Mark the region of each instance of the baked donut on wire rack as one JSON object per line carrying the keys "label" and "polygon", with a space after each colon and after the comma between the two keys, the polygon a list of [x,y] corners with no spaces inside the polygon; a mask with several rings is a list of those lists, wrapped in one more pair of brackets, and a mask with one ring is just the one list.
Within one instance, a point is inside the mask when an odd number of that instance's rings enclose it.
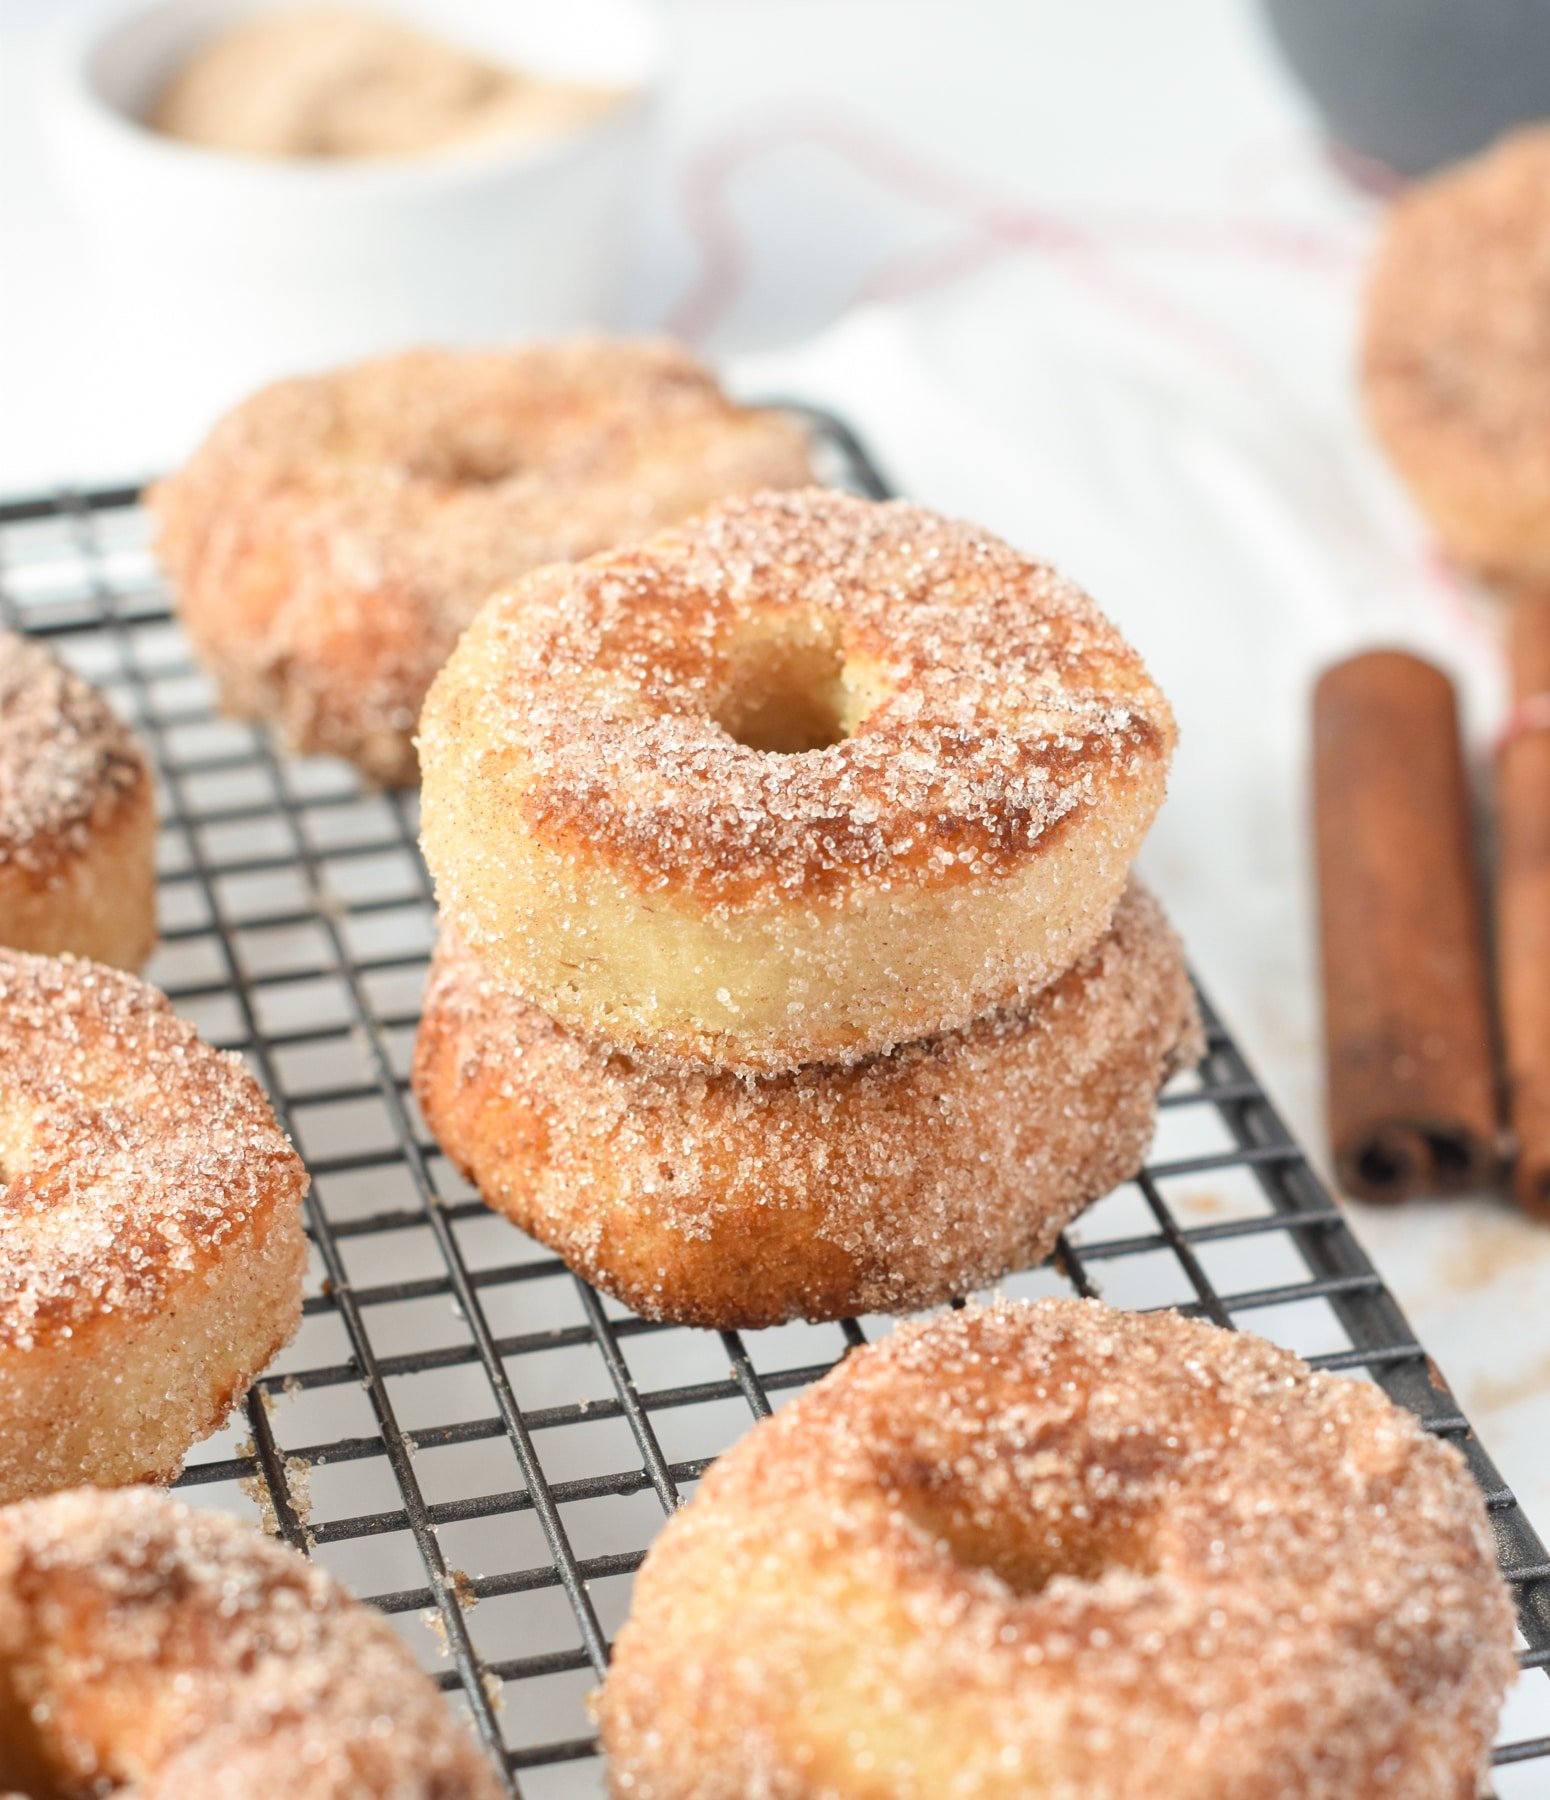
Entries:
{"label": "baked donut on wire rack", "polygon": [[1388,218],[1368,292],[1362,355],[1362,380],[1373,429],[1452,555],[1486,575],[1527,584],[1550,582],[1550,162],[1550,125],[1518,131],[1481,156],[1418,184],[1401,197]]}
{"label": "baked donut on wire rack", "polygon": [[536,573],[485,605],[433,687],[422,719],[423,845],[444,919],[488,968],[568,1028],[647,1051],[752,1071],[851,1061],[950,1031],[1034,993],[1091,950],[1107,929],[1134,855],[1161,801],[1175,736],[1171,711],[1134,652],[1071,582],[980,530],[908,505],[811,490],[728,502],[642,545]]}
{"label": "baked donut on wire rack", "polygon": [[0,1509],[0,1788],[70,1800],[112,1792],[158,1800],[244,1800],[271,1794],[302,1800],[496,1800],[505,1792],[493,1769],[382,1615],[349,1597],[326,1572],[232,1517],[192,1509],[148,1488],[111,1493],[82,1489]]}
{"label": "baked donut on wire rack", "polygon": [[0,1502],[85,1482],[103,1486],[173,1479],[191,1445],[222,1424],[234,1402],[298,1327],[306,1252],[300,1213],[307,1175],[261,1092],[237,1057],[211,1049],[152,987],[100,964],[0,952]]}
{"label": "baked donut on wire rack", "polygon": [[912,1324],[852,1356],[720,1458],[647,1554],[600,1702],[612,1794],[634,1800],[883,1800],[1343,1800],[1382,1793],[1410,1800],[1466,1800],[1481,1790],[1502,1698],[1515,1673],[1512,1611],[1481,1496],[1459,1456],[1368,1382],[1316,1373],[1277,1346],[1170,1314],[1128,1315],[1089,1301],[1053,1300],[964,1310]]}
{"label": "baked donut on wire rack", "polygon": [[1156,1095],[1169,1075],[1199,1057],[1199,1021],[1181,950],[1156,901],[1133,884],[1098,948],[1029,1004],[847,1067],[809,1066],[784,1075],[749,1076],[644,1060],[571,1032],[489,976],[456,937],[442,937],[429,983],[414,1063],[414,1092],[433,1135],[486,1201],[640,1315],[725,1329],[926,1308],[1042,1261],[1077,1211],[1137,1171],[1154,1128]]}
{"label": "baked donut on wire rack", "polygon": [[571,560],[652,533],[724,495],[810,480],[806,433],[790,416],[734,405],[703,364],[668,342],[592,339],[491,351],[417,350],[262,389],[221,421],[182,471],[151,489],[161,554],[177,589],[180,614],[230,713],[276,725],[292,750],[337,752],[388,784],[414,780],[413,731],[427,687],[479,605],[498,587],[542,563]]}
{"label": "baked donut on wire rack", "polygon": [[134,971],[148,958],[155,941],[155,800],[148,761],[138,741],[96,689],[57,660],[41,643],[0,631],[0,945],[48,954],[70,952]]}

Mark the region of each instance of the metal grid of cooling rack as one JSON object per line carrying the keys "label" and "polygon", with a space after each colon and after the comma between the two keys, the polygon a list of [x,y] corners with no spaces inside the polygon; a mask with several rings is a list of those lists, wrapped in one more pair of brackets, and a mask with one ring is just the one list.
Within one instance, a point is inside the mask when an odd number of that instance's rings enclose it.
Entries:
{"label": "metal grid of cooling rack", "polygon": [[[415,1112],[406,1076],[434,913],[410,795],[370,792],[338,762],[279,757],[261,732],[221,719],[170,615],[133,490],[0,503],[0,624],[39,634],[110,693],[151,744],[159,775],[162,945],[148,973],[212,1040],[239,1051],[271,1093],[315,1177],[308,1218],[313,1254],[302,1332],[222,1433],[195,1452],[180,1485],[188,1499],[256,1517],[385,1610],[527,1800],[600,1793],[602,1779],[585,1705],[627,1607],[629,1580],[662,1517],[688,1496],[708,1463],[757,1419],[889,1324],[883,1319],[725,1335],[655,1325],[628,1314],[480,1204],[441,1157]],[[1503,1568],[1519,1596],[1525,1672],[1509,1700],[1495,1771],[1501,1800],[1543,1793],[1550,1759],[1550,1605],[1550,1560],[1221,1022],[1211,1017],[1206,1063],[1167,1092],[1149,1168],[1073,1226],[1053,1263],[1003,1284],[1014,1295],[1075,1290],[1133,1307],[1175,1305],[1221,1325],[1252,1327],[1327,1367],[1371,1378],[1464,1451],[1490,1505]],[[835,479],[880,496],[885,485],[842,425],[808,413]]]}

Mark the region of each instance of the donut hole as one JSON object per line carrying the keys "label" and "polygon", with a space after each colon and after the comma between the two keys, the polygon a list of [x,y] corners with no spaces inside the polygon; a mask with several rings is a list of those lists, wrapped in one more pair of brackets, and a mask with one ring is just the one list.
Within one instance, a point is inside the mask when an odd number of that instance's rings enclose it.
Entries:
{"label": "donut hole", "polygon": [[418,443],[404,461],[405,470],[412,478],[441,486],[478,488],[494,486],[523,472],[525,461],[505,429],[480,430],[472,420],[460,430],[446,432]]}
{"label": "donut hole", "polygon": [[1021,1513],[991,1522],[949,1507],[939,1511],[912,1503],[907,1509],[914,1523],[928,1534],[956,1565],[993,1574],[1018,1598],[1038,1595],[1058,1576],[1092,1584],[1115,1570],[1147,1575],[1156,1571],[1150,1535],[1139,1522],[1064,1513],[1044,1518]]}
{"label": "donut hole", "polygon": [[848,668],[840,622],[835,615],[812,611],[748,617],[740,621],[736,637],[724,650],[724,669],[719,691],[712,696],[711,715],[736,743],[764,753],[790,755],[828,748],[847,740],[870,709],[870,700]]}
{"label": "donut hole", "polygon": [[1027,1445],[997,1447],[997,1434],[991,1429],[976,1449],[908,1472],[894,1487],[906,1517],[933,1540],[938,1552],[960,1568],[989,1572],[1020,1598],[1039,1594],[1058,1576],[1093,1584],[1111,1572],[1156,1573],[1159,1565],[1155,1516],[1147,1503],[1125,1498],[1144,1480],[1155,1459],[1155,1446],[1128,1440],[1120,1455],[1109,1456],[1095,1439],[1056,1432],[1044,1434],[1039,1460],[1046,1466],[1032,1479],[1007,1475],[1027,1453]]}

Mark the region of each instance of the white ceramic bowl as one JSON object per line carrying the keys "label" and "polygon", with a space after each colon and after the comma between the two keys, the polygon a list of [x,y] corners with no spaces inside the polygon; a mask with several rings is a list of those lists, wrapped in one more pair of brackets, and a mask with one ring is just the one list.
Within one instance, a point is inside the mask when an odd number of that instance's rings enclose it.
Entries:
{"label": "white ceramic bowl", "polygon": [[312,162],[244,157],[200,149],[153,132],[141,120],[166,78],[192,50],[224,26],[275,0],[162,0],[113,13],[53,47],[40,97],[62,170],[103,264],[114,311],[141,319],[146,345],[174,343],[181,376],[221,403],[277,372],[328,364],[416,341],[477,342],[559,333],[605,318],[663,57],[661,28],[650,0],[369,0],[380,9],[490,57],[542,75],[626,90],[621,104],[570,133],[528,142],[492,141],[433,156],[389,160]]}

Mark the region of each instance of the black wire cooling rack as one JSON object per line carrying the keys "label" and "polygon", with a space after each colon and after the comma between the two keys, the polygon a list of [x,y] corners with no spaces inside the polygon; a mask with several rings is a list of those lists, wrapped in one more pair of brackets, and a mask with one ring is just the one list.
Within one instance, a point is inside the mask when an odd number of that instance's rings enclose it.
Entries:
{"label": "black wire cooling rack", "polygon": [[[40,635],[110,693],[151,744],[159,776],[162,947],[148,973],[212,1040],[241,1052],[267,1089],[310,1166],[312,1266],[302,1332],[221,1435],[196,1451],[180,1485],[188,1499],[254,1516],[385,1610],[527,1800],[600,1793],[602,1778],[587,1710],[647,1543],[713,1459],[751,1424],[889,1323],[872,1319],[734,1335],[664,1327],[631,1316],[479,1203],[440,1154],[416,1114],[406,1078],[433,921],[432,893],[417,853],[414,798],[368,790],[339,762],[278,756],[263,733],[221,718],[171,616],[134,490],[112,490],[0,503],[0,623]],[[1329,1368],[1368,1376],[1464,1452],[1488,1500],[1504,1570],[1519,1598],[1525,1672],[1510,1699],[1495,1763],[1501,1800],[1545,1793],[1550,1782],[1550,1686],[1529,1672],[1550,1666],[1550,1567],[1545,1550],[1229,1035],[1208,1009],[1209,1056],[1166,1094],[1150,1166],[1070,1230],[1052,1264],[1004,1283],[1016,1295],[1075,1290],[1134,1307],[1173,1305],[1226,1327],[1247,1325]],[[885,483],[838,421],[807,413],[835,480],[881,497]]]}

